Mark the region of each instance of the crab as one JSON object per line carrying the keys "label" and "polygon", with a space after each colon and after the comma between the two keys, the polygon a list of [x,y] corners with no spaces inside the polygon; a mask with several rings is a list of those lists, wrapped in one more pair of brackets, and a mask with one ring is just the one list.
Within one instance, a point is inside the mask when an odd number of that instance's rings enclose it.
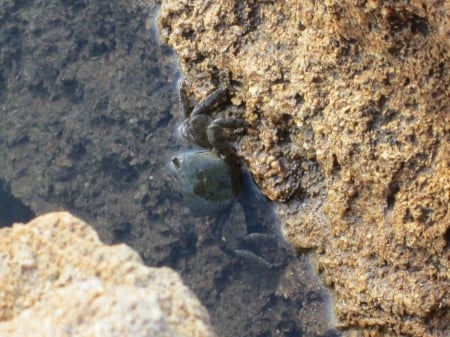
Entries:
{"label": "crab", "polygon": [[178,182],[184,201],[193,214],[197,216],[210,215],[217,215],[217,220],[212,230],[221,248],[229,254],[241,256],[258,262],[269,268],[276,266],[264,258],[249,250],[240,248],[248,241],[264,241],[273,239],[273,235],[262,233],[247,233],[245,210],[242,206],[241,189],[244,178],[239,159],[234,148],[230,143],[227,130],[235,131],[245,129],[245,123],[242,119],[224,118],[213,118],[210,113],[225,98],[227,91],[227,87],[220,87],[207,96],[192,109],[189,106],[186,91],[187,82],[182,81],[180,87],[180,106],[183,120],[178,130],[179,136],[190,144],[193,149],[172,156],[170,166]]}
{"label": "crab", "polygon": [[242,119],[222,118],[213,118],[209,112],[226,96],[227,87],[219,87],[196,105],[192,110],[189,106],[189,102],[186,92],[187,81],[182,81],[179,89],[180,99],[180,109],[183,120],[178,129],[178,135],[195,149],[174,155],[171,159],[171,166],[180,184],[183,196],[190,209],[196,214],[224,211],[233,203],[240,190],[241,177],[240,166],[235,150],[231,145],[226,134],[225,129],[241,129],[246,125]]}

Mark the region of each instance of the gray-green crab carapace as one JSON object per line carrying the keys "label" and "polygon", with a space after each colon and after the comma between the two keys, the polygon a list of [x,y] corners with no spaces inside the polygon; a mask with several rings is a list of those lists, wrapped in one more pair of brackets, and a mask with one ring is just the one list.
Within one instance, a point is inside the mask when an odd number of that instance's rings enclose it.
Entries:
{"label": "gray-green crab carapace", "polygon": [[225,129],[235,129],[244,127],[244,122],[238,119],[222,118],[214,118],[209,114],[211,110],[226,94],[226,88],[218,88],[195,106],[192,110],[188,108],[188,102],[185,89],[186,82],[182,82],[180,86],[180,98],[183,121],[179,129],[181,136],[192,145],[194,149],[174,155],[170,164],[180,186],[180,190],[187,205],[195,214],[212,213],[227,209],[233,202],[239,190],[240,178],[240,168],[237,156],[226,135]]}
{"label": "gray-green crab carapace", "polygon": [[229,207],[235,198],[236,194],[231,166],[213,151],[192,151],[181,153],[172,157],[171,163],[179,184],[182,195],[186,204],[195,214],[199,214],[209,212],[217,212],[225,209]]}

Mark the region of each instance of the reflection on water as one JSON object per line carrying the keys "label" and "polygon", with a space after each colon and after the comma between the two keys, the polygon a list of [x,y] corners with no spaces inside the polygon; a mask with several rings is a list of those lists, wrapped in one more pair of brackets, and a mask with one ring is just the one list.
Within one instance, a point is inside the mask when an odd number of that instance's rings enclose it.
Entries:
{"label": "reflection on water", "polygon": [[[1,178],[10,186],[12,194],[38,214],[57,209],[65,209],[91,223],[105,242],[125,242],[139,252],[148,265],[167,265],[175,268],[208,308],[220,336],[309,336],[325,334],[331,324],[328,316],[328,298],[312,272],[306,256],[295,257],[278,236],[278,224],[269,205],[256,189],[247,175],[244,181],[244,188],[239,200],[242,211],[229,210],[225,221],[222,214],[209,214],[198,217],[193,216],[177,190],[172,188],[172,179],[167,169],[167,163],[173,154],[184,150],[175,135],[178,111],[176,80],[180,76],[174,56],[168,47],[160,45],[154,30],[149,31],[145,28],[148,15],[126,2],[117,1],[29,2],[7,0],[0,3],[0,101],[3,113],[0,124]],[[280,246],[260,238],[245,240],[247,233],[266,233],[276,236]],[[272,268],[254,262],[251,255],[236,254],[238,250],[252,252],[279,267]],[[223,233],[216,235],[218,223]],[[238,245],[229,249],[228,242]],[[328,331],[327,337],[336,333]]]}

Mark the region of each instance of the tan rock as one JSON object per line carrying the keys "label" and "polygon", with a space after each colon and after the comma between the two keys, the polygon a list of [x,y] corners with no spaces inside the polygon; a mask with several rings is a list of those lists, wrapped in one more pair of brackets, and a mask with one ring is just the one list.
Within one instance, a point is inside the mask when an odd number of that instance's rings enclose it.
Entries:
{"label": "tan rock", "polygon": [[100,242],[95,231],[86,224],[68,213],[60,212],[40,216],[25,225],[16,223],[12,228],[1,228],[0,243],[0,336],[184,336],[216,336],[210,324],[207,312],[174,271],[168,268],[151,268],[143,265],[137,253],[124,245],[106,246]]}
{"label": "tan rock", "polygon": [[279,208],[286,236],[299,250],[313,248],[318,253],[317,262],[326,282],[337,291],[337,314],[342,328],[361,327],[372,333],[413,336],[449,336],[450,306],[450,226],[449,211],[450,189],[450,56],[449,51],[450,1],[406,0],[396,1],[360,0],[212,1],[171,0],[162,2],[159,20],[161,35],[178,53],[181,66],[191,84],[191,94],[197,101],[218,86],[221,72],[230,76],[229,100],[249,123],[248,134],[241,142],[240,155],[245,158],[256,181],[270,199],[291,202]]}

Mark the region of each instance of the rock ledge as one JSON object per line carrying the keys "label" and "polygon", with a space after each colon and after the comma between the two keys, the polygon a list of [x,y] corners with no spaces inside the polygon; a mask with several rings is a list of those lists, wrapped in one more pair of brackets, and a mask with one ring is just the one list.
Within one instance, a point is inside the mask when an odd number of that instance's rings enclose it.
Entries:
{"label": "rock ledge", "polygon": [[151,268],[143,265],[138,254],[125,245],[106,246],[100,242],[95,231],[83,222],[66,212],[56,212],[37,217],[27,224],[16,224],[11,228],[3,228],[0,237],[0,262],[1,266],[0,281],[0,336],[160,336],[216,336],[210,324],[207,312],[175,272],[168,268]]}

